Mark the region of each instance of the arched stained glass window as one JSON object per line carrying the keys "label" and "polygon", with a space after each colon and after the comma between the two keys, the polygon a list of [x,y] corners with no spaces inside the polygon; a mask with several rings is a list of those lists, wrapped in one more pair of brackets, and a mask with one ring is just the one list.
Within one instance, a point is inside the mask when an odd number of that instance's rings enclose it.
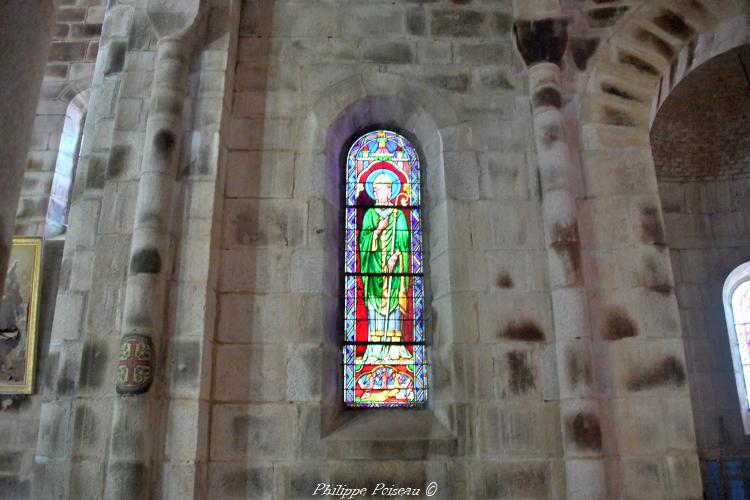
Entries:
{"label": "arched stained glass window", "polygon": [[420,164],[416,150],[403,135],[387,130],[375,130],[360,137],[354,142],[347,156],[345,200],[345,275],[343,364],[344,370],[344,402],[348,407],[411,407],[425,404],[427,397],[426,353],[423,318],[424,298]]}
{"label": "arched stained glass window", "polygon": [[750,348],[749,344],[750,340],[750,280],[746,280],[737,286],[732,293],[731,298],[731,305],[733,329],[736,336],[737,346],[739,357],[740,368],[744,381],[745,397],[741,404],[745,409],[750,408],[750,401],[747,396],[750,395]]}

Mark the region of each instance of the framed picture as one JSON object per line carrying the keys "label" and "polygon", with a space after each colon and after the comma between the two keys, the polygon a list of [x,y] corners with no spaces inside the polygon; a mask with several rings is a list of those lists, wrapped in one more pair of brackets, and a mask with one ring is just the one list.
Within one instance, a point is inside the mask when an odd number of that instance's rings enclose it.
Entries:
{"label": "framed picture", "polygon": [[34,237],[14,237],[8,267],[0,308],[0,394],[31,394],[33,389],[34,376],[36,365],[37,323],[41,274],[42,238]]}

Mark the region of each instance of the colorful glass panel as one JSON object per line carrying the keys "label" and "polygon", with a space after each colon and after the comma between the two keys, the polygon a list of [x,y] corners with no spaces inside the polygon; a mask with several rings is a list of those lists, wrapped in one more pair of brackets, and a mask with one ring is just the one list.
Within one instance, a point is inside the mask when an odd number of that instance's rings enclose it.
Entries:
{"label": "colorful glass panel", "polygon": [[344,343],[343,352],[345,405],[357,407],[409,407],[425,404],[427,396],[426,353],[423,322],[424,294],[422,251],[421,192],[419,160],[414,148],[402,135],[386,130],[377,130],[364,135],[354,142],[347,157],[346,174],[345,252]]}
{"label": "colorful glass panel", "polygon": [[750,344],[747,343],[750,341],[750,281],[745,281],[737,287],[733,293],[731,301],[732,310],[734,321],[734,328],[737,339],[739,352],[746,392],[749,399],[744,403],[750,408]]}

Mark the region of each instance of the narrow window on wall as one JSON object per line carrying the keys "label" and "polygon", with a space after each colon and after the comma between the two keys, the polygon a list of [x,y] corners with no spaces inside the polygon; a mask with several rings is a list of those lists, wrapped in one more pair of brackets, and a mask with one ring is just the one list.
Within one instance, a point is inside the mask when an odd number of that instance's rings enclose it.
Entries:
{"label": "narrow window on wall", "polygon": [[750,339],[750,280],[746,280],[737,286],[732,293],[731,298],[731,308],[733,328],[736,339],[741,373],[744,384],[745,394],[745,400],[741,401],[741,405],[746,409],[750,408],[750,400],[747,399],[750,394],[750,349],[749,345]]}
{"label": "narrow window on wall", "polygon": [[355,140],[347,155],[345,198],[344,315],[343,380],[345,405],[355,407],[412,407],[424,404],[427,399],[426,352],[423,320],[424,300],[420,163],[415,149],[404,136],[392,131],[376,130],[367,133]]}

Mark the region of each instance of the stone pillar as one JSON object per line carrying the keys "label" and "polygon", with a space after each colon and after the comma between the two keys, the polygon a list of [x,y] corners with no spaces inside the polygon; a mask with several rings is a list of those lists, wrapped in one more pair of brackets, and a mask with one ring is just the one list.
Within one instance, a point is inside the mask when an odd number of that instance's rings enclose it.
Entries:
{"label": "stone pillar", "polygon": [[159,37],[142,165],[138,189],[133,236],[130,252],[119,359],[116,368],[116,390],[119,395],[114,404],[109,460],[107,468],[105,499],[149,498],[155,470],[154,458],[160,451],[152,449],[153,435],[158,432],[159,413],[162,409],[157,391],[149,391],[165,344],[167,283],[170,273],[170,233],[173,185],[175,181],[183,123],[183,105],[186,97],[190,55],[193,47],[193,32],[199,18],[199,1],[180,3],[181,12],[169,1],[152,0],[149,4],[149,18]]}
{"label": "stone pillar", "polygon": [[0,294],[2,293],[15,223],[17,206],[21,189],[28,151],[32,137],[32,129],[47,57],[54,14],[54,2],[50,0],[39,0],[32,2],[25,0],[3,0],[0,4],[0,89],[0,177],[0,263]]}
{"label": "stone pillar", "polygon": [[534,133],[542,191],[544,230],[548,256],[549,278],[552,299],[559,387],[561,426],[568,498],[585,499],[602,499],[606,497],[606,486],[599,404],[593,387],[592,362],[592,337],[588,317],[586,291],[583,282],[581,266],[581,254],[571,146],[567,137],[565,119],[562,112],[562,96],[560,78],[560,64],[567,45],[567,22],[559,16],[534,20],[517,20],[514,27],[518,49],[528,67]]}

